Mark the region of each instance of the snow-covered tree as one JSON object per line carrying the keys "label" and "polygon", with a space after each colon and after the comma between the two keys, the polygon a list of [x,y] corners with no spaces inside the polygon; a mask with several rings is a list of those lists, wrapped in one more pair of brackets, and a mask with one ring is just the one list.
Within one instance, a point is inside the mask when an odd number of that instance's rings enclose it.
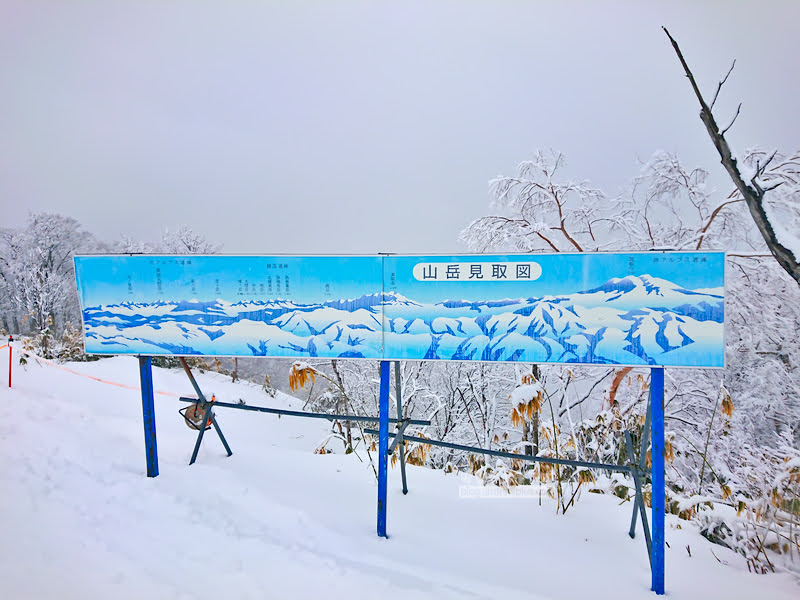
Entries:
{"label": "snow-covered tree", "polygon": [[140,253],[187,254],[217,254],[221,249],[223,244],[211,242],[205,234],[198,233],[188,226],[181,226],[176,230],[164,229],[161,234],[160,240],[156,242],[148,242],[135,239],[127,235],[122,235],[121,240],[114,245],[114,251],[122,253],[131,253],[136,254]]}
{"label": "snow-covered tree", "polygon": [[509,250],[529,252],[542,250],[576,252],[598,250],[604,246],[595,236],[595,229],[603,220],[602,214],[608,205],[605,195],[585,182],[576,182],[561,178],[565,160],[562,153],[538,151],[533,159],[519,164],[516,176],[496,178],[489,183],[493,200],[492,207],[498,210],[495,214],[477,219],[466,227],[459,239],[477,251],[496,251]]}
{"label": "snow-covered tree", "polygon": [[[656,152],[626,190],[611,200],[584,183],[579,186],[559,178],[564,156],[551,152],[521,164],[516,176],[491,181],[494,214],[472,222],[460,236],[475,251],[645,250],[656,247],[683,250],[727,250],[726,371],[688,370],[668,371],[666,407],[667,448],[672,464],[667,473],[672,510],[690,518],[709,497],[732,506],[752,507],[753,515],[765,514],[760,499],[781,471],[788,439],[795,453],[800,445],[799,375],[800,347],[795,334],[800,324],[800,292],[766,249],[748,214],[748,205],[738,189],[723,197],[708,190],[706,170],[685,168],[673,154]],[[540,416],[542,445],[539,453],[556,450],[585,461],[627,462],[624,429],[631,430],[638,445],[649,386],[647,373],[625,368],[542,366],[540,379],[553,407],[553,424],[548,423],[547,406]],[[765,154],[751,149],[744,159],[774,191],[795,192],[798,158],[773,155],[768,170],[763,168]],[[727,541],[741,549],[756,539],[729,534]],[[561,478],[573,478],[579,490],[583,473],[566,469]],[[703,526],[716,531],[720,526],[704,512]],[[520,443],[520,433],[509,435],[508,446]],[[785,224],[796,218],[790,210],[782,219]],[[612,478],[606,482],[616,491],[619,480]],[[726,538],[717,531],[715,539]]]}
{"label": "snow-covered tree", "polygon": [[7,229],[0,231],[0,280],[2,287],[3,316],[5,328],[18,332],[40,333],[50,328],[56,329],[52,333],[60,332],[68,321],[80,322],[77,305],[77,291],[75,287],[72,256],[77,253],[97,251],[100,246],[95,238],[81,227],[75,219],[52,213],[35,213],[30,215],[25,228],[20,230]]}
{"label": "snow-covered tree", "polygon": [[222,244],[212,242],[208,240],[205,234],[197,233],[187,226],[180,226],[177,231],[164,230],[159,247],[160,252],[172,254],[216,254],[221,250]]}

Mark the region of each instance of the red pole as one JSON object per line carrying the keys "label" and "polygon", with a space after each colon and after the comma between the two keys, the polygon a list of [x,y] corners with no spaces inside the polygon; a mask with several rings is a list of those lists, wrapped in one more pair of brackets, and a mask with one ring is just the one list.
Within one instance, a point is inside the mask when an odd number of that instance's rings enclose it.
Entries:
{"label": "red pole", "polygon": [[9,373],[8,387],[11,388],[12,382],[12,370],[11,372],[12,364],[12,349],[11,342],[13,342],[13,336],[9,335],[9,346],[8,344],[9,351],[9,368],[8,375]]}

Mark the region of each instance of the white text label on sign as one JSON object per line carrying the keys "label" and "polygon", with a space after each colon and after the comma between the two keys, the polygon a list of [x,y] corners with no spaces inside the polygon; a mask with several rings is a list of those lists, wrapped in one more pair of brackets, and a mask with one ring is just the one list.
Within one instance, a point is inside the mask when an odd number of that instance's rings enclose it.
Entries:
{"label": "white text label on sign", "polygon": [[429,262],[417,263],[413,268],[413,276],[418,281],[442,282],[447,281],[532,281],[538,279],[542,273],[542,268],[538,263],[531,261],[527,262],[444,262],[437,263]]}

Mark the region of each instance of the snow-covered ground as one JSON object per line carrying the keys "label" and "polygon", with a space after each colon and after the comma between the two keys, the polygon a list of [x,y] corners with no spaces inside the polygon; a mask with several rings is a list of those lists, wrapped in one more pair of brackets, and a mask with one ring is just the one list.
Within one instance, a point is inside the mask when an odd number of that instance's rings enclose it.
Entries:
{"label": "snow-covered ground", "polygon": [[[527,598],[560,600],[653,598],[645,542],[627,537],[631,506],[613,497],[587,494],[563,516],[556,514],[553,500],[533,498],[462,498],[459,491],[476,482],[464,476],[408,467],[409,495],[401,495],[399,469],[390,469],[388,540],[376,537],[376,484],[371,468],[352,455],[313,453],[328,431],[328,422],[219,409],[217,417],[235,454],[228,459],[215,435],[206,436],[197,464],[187,466],[195,437],[176,412],[183,404],[168,396],[156,396],[160,477],[146,478],[140,395],[137,391],[116,387],[31,361],[25,368],[15,366],[13,389],[5,387],[6,350],[1,350],[0,449],[0,599],[315,598]],[[668,517],[666,561],[668,598],[797,599],[800,588],[788,575],[749,575],[742,558],[701,538],[692,525]],[[301,408],[302,402],[287,397],[269,398],[258,387],[215,374],[197,375],[201,386],[221,400]],[[138,387],[137,359],[123,357],[66,366],[94,377]],[[191,396],[191,388],[183,372],[154,369],[155,389]]]}

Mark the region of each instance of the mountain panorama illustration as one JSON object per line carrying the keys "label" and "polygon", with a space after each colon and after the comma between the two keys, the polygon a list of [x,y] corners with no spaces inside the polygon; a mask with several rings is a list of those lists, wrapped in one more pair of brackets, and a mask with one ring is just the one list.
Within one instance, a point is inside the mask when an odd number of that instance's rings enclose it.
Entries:
{"label": "mountain panorama illustration", "polygon": [[683,366],[723,366],[724,288],[687,290],[665,279],[643,275],[611,279],[599,287],[563,295],[485,301],[456,299],[433,303],[420,303],[393,292],[302,305],[288,300],[251,300],[232,303],[224,300],[108,304],[83,309],[87,353],[124,353],[188,355],[236,355],[346,358],[429,359]]}

